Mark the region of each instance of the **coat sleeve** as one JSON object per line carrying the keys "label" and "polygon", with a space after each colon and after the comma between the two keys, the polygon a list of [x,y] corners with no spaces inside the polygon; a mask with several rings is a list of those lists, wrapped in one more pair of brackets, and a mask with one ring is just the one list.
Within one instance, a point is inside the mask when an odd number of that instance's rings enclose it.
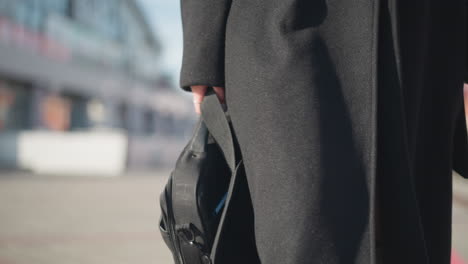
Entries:
{"label": "coat sleeve", "polygon": [[465,44],[465,60],[464,77],[464,83],[468,83],[468,0],[465,0],[465,39],[466,37]]}
{"label": "coat sleeve", "polygon": [[226,21],[230,8],[232,0],[180,0],[183,35],[183,53],[179,79],[179,85],[184,91],[191,92],[191,85],[224,86],[224,61],[225,31]]}
{"label": "coat sleeve", "polygon": [[465,111],[465,107],[460,107],[461,109],[458,114],[454,136],[453,155],[453,170],[454,170],[463,177],[468,179],[468,135]]}
{"label": "coat sleeve", "polygon": [[[464,177],[468,179],[468,132],[465,108],[466,108],[467,102],[465,102],[458,113],[457,120],[454,137],[453,154],[453,169],[459,174]],[[468,0],[465,3],[466,16],[465,17],[466,21],[465,26],[465,35],[467,39],[466,43],[465,52],[464,83],[468,83]],[[464,99],[465,97],[465,101],[467,97],[465,94]],[[465,93],[468,91],[463,91]]]}

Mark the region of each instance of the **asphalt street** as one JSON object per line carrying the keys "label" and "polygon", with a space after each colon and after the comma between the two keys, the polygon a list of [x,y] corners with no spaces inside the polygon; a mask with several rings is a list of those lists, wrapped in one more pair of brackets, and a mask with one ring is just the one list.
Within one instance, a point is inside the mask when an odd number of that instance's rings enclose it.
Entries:
{"label": "asphalt street", "polygon": [[[156,172],[134,173],[115,178],[92,177],[42,176],[23,173],[2,173],[0,177],[0,264],[103,264],[107,263],[118,264],[167,264],[172,263],[170,254],[160,237],[158,228],[159,212],[158,198],[170,171],[154,171]],[[453,239],[454,248],[461,258],[468,259],[468,182],[456,177],[454,190],[459,194],[454,200]]]}

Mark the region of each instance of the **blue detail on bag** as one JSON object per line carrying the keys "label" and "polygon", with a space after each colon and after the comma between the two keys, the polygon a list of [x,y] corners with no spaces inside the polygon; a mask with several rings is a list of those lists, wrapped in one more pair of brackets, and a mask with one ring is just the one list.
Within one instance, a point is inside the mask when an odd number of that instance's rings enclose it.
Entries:
{"label": "blue detail on bag", "polygon": [[215,215],[217,215],[223,206],[226,200],[227,196],[227,191],[226,193],[221,200],[215,209]]}

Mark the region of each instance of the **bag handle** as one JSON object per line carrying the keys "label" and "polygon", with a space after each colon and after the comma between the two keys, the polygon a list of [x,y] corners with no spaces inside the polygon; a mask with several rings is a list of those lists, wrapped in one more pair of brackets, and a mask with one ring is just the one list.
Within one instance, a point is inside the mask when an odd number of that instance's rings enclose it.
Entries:
{"label": "bag handle", "polygon": [[216,262],[220,240],[224,231],[224,226],[228,211],[231,204],[231,199],[239,184],[239,179],[237,171],[242,162],[241,159],[237,165],[236,163],[235,150],[232,132],[228,121],[229,115],[223,108],[213,89],[212,88],[207,91],[201,103],[201,115],[206,126],[209,132],[213,137],[221,149],[227,163],[231,171],[231,177],[222,212],[220,220],[211,250],[210,255],[204,257],[209,258],[209,263],[216,264]]}
{"label": "bag handle", "polygon": [[201,116],[209,132],[213,137],[221,149],[225,159],[232,173],[235,171],[236,162],[235,157],[235,151],[233,138],[230,126],[228,120],[228,113],[223,108],[216,94],[213,89],[209,87],[202,101],[201,106]]}

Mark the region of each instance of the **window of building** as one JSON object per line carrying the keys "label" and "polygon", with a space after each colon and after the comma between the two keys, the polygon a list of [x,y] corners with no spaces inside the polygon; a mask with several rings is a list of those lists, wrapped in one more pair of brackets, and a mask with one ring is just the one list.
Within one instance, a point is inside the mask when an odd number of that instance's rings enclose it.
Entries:
{"label": "window of building", "polygon": [[146,109],[143,113],[143,130],[145,134],[154,134],[155,130],[155,115],[152,109]]}
{"label": "window of building", "polygon": [[3,81],[0,80],[0,131],[21,130],[31,128],[31,117],[32,97],[32,93],[29,86]]}

